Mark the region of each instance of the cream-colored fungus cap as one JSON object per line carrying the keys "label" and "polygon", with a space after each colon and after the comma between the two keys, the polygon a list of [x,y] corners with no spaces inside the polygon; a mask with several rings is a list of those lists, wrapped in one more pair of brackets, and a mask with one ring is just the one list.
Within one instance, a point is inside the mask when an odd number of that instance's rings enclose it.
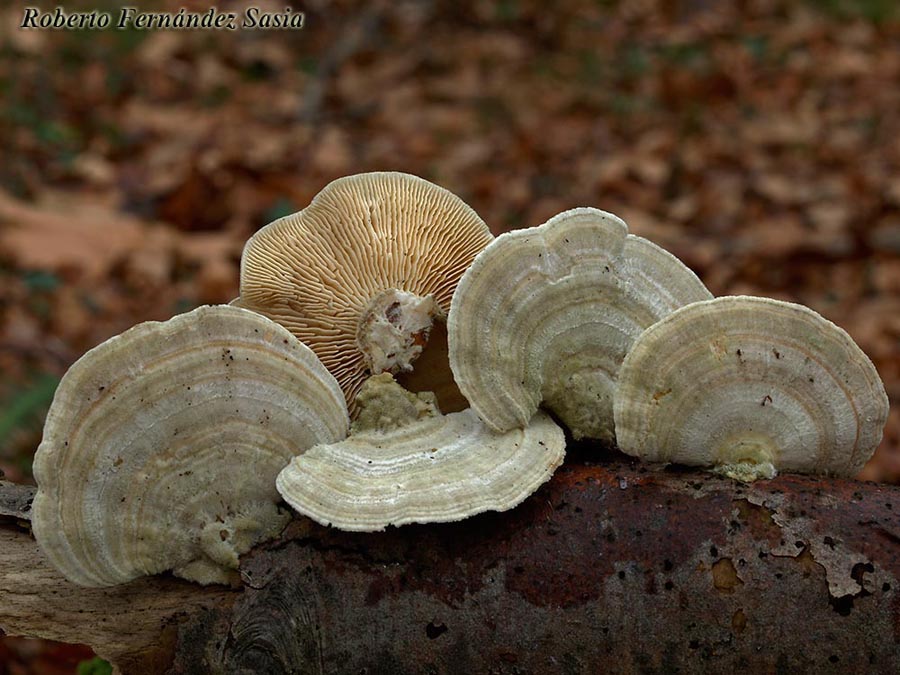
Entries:
{"label": "cream-colored fungus cap", "polygon": [[500,432],[525,425],[542,402],[566,424],[575,438],[614,439],[612,400],[619,367],[633,341],[646,328],[682,305],[712,297],[696,275],[674,256],[645,239],[628,234],[626,224],[616,216],[593,208],[579,208],[558,214],[539,227],[509,232],[498,237],[479,255],[460,281],[448,317],[450,363],[458,386],[475,411],[491,427]]}
{"label": "cream-colored fungus cap", "polygon": [[385,374],[368,380],[362,391],[366,401],[359,421],[366,420],[366,425],[356,426],[347,439],[332,445],[318,445],[294,460],[277,476],[278,491],[294,509],[322,524],[353,531],[379,531],[390,525],[457,521],[486,510],[505,511],[519,504],[549,478],[564,459],[565,445],[563,430],[547,415],[539,411],[525,428],[499,434],[488,429],[471,409],[443,416],[420,397],[407,394]]}
{"label": "cream-colored fungus cap", "polygon": [[[403,173],[385,172],[355,175],[333,181],[320,192],[306,209],[271,223],[255,234],[245,246],[241,266],[241,296],[235,303],[275,319],[313,349],[340,384],[354,414],[356,394],[367,375],[385,372],[397,374],[409,371],[427,343],[435,319],[444,320],[459,277],[492,238],[487,226],[471,208],[450,192],[423,179]],[[431,381],[455,389],[445,355],[442,374],[434,374]]]}
{"label": "cream-colored fungus cap", "polygon": [[288,520],[274,486],[275,477],[293,456],[317,443],[337,441],[346,435],[349,421],[342,393],[336,382],[311,351],[280,325],[250,311],[228,306],[206,306],[167,321],[142,323],[90,350],[68,370],[56,392],[33,465],[38,491],[33,506],[33,534],[50,560],[70,581],[85,586],[108,586],[171,569],[177,575],[203,583],[226,582],[240,555],[261,540],[275,536]]}
{"label": "cream-colored fungus cap", "polygon": [[637,341],[622,366],[615,402],[615,420],[619,447],[627,453],[649,461],[718,467],[719,472],[747,482],[780,471],[853,476],[859,471],[881,441],[889,406],[882,382],[871,362],[845,331],[804,306],[760,297],[732,296],[693,304],[681,309],[649,328]]}

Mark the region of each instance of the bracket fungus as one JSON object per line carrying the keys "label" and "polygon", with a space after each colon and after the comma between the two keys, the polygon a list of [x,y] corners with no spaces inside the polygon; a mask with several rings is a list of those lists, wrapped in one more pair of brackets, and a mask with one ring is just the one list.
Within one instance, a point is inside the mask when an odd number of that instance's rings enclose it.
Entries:
{"label": "bracket fungus", "polygon": [[364,410],[348,439],[335,444],[314,446],[302,456],[295,457],[277,478],[278,491],[294,509],[322,524],[353,531],[377,531],[391,525],[456,521],[487,510],[504,511],[515,507],[551,477],[564,458],[565,441],[562,429],[545,413],[537,412],[526,428],[498,434],[485,426],[471,409],[442,416],[426,398],[407,393],[386,374],[370,378],[362,389]]}
{"label": "bracket fungus", "polygon": [[766,298],[733,295],[686,306],[657,323],[640,336],[622,366],[615,401],[615,419],[619,448],[646,461],[717,467],[718,471],[738,480],[751,481],[781,471],[853,476],[860,470],[880,442],[888,413],[887,393],[872,363],[846,332],[807,307]]}
{"label": "bracket fungus", "polygon": [[240,554],[280,531],[290,516],[280,508],[274,478],[293,456],[316,443],[336,441],[345,436],[349,422],[341,389],[313,353],[284,328],[260,315],[231,306],[202,307],[164,322],[142,323],[90,350],[69,369],[56,392],[34,462],[38,491],[32,508],[34,536],[56,568],[72,582],[86,586],[108,586],[171,569],[177,575],[203,583],[227,582]]}
{"label": "bracket fungus", "polygon": [[[389,372],[396,375],[410,371],[428,341],[435,320],[444,321],[458,279],[476,256],[493,238],[485,224],[473,210],[451,192],[416,176],[391,171],[355,175],[335,180],[318,193],[306,209],[266,225],[247,242],[242,256],[240,294],[235,304],[257,311],[281,323],[315,352],[340,383],[351,411],[355,416],[355,398],[364,380],[371,374]],[[456,391],[444,354],[442,372],[432,373],[430,379],[443,403],[444,386]]]}
{"label": "bracket fungus", "polygon": [[613,215],[593,208],[578,208],[558,214],[540,226],[499,235],[477,258],[458,284],[448,319],[450,364],[461,392],[486,424],[500,432],[525,425],[542,402],[566,424],[576,439],[586,437],[614,441],[612,402],[618,370],[630,346],[644,329],[683,305],[712,297],[697,276],[674,256],[645,239],[629,234],[625,222]]}

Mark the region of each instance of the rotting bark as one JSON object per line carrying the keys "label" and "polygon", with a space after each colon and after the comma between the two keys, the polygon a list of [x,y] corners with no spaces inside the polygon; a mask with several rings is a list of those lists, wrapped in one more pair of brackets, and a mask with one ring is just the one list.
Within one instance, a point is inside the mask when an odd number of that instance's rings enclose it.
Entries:
{"label": "rotting bark", "polygon": [[91,590],[71,586],[52,570],[26,531],[0,526],[0,631],[90,644],[129,673],[488,673],[715,672],[749,668],[761,672],[897,672],[900,653],[900,488],[840,480],[787,476],[747,486],[702,473],[653,472],[624,461],[604,465],[566,465],[537,493],[512,512],[486,514],[454,524],[404,527],[374,534],[341,533],[298,517],[278,539],[242,558],[243,589],[205,588],[169,578],[146,579],[113,589]]}
{"label": "rotting bark", "polygon": [[20,485],[0,480],[0,517],[14,518],[24,521],[30,520],[30,514],[31,504],[37,489],[31,486]]}

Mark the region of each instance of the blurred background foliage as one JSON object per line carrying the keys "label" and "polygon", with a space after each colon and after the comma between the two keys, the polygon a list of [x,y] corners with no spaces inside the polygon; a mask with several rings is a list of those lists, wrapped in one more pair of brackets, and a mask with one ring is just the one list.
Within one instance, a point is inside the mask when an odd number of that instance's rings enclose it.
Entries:
{"label": "blurred background foliage", "polygon": [[[900,483],[900,5],[892,0],[573,0],[552,5],[534,0],[222,2],[217,10],[239,12],[251,5],[275,12],[288,5],[307,14],[302,31],[19,30],[24,2],[0,4],[0,469],[12,480],[27,481],[44,414],[64,370],[88,348],[142,320],[164,319],[203,303],[225,302],[237,295],[240,249],[249,235],[271,220],[301,208],[331,179],[365,170],[402,170],[447,186],[475,208],[495,232],[539,224],[560,210],[588,204],[622,215],[634,231],[671,250],[695,270],[715,294],[763,294],[807,304],[845,328],[872,358],[884,380],[893,406],[885,439],[862,478]],[[36,672],[30,641],[0,639],[0,674]],[[108,1],[28,2],[44,9],[119,11]],[[131,2],[144,10],[208,10],[209,1]]]}

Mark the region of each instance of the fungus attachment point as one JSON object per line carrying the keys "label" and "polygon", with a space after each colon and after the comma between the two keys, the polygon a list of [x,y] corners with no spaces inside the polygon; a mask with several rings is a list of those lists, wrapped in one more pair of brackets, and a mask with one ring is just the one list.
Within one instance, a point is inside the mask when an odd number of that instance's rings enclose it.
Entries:
{"label": "fungus attachment point", "polygon": [[882,383],[872,363],[847,333],[810,309],[796,304],[749,296],[732,296],[694,303],[680,309],[649,328],[638,338],[622,365],[614,405],[617,440],[620,450],[645,460],[714,467],[717,472],[745,481],[772,476],[777,471],[853,476],[860,471],[881,440],[888,413],[888,401]]}
{"label": "fungus attachment point", "polygon": [[761,433],[744,432],[724,440],[718,449],[713,449],[713,455],[715,459],[714,472],[742,482],[752,482],[761,478],[772,479],[777,473],[774,463],[778,450],[775,440],[769,436]]}
{"label": "fungus attachment point", "polygon": [[564,459],[565,441],[562,429],[545,413],[538,412],[526,428],[498,434],[486,427],[472,410],[440,415],[431,396],[406,392],[386,373],[367,379],[358,400],[361,411],[349,437],[343,442],[312,447],[305,455],[292,461],[279,475],[276,483],[278,491],[295,510],[323,524],[350,531],[377,531],[389,525],[456,521],[487,510],[505,511],[517,505],[548,479]]}
{"label": "fungus attachment point", "polygon": [[385,432],[394,430],[423,419],[440,415],[434,395],[429,392],[412,393],[399,386],[389,373],[381,373],[370,378],[365,382],[357,398],[360,409],[359,415],[352,425],[352,432],[378,431]]}
{"label": "fungus attachment point", "polygon": [[421,354],[427,343],[435,317],[443,320],[444,314],[432,295],[423,297],[399,289],[388,289],[375,296],[361,316],[357,341],[372,374],[387,372],[395,374],[412,370],[412,364]]}

